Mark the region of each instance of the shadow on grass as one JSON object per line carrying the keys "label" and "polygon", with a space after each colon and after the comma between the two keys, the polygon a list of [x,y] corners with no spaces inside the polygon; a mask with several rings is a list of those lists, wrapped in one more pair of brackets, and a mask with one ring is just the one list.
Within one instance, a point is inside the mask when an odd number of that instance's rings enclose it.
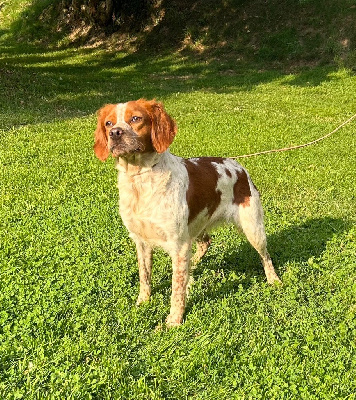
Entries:
{"label": "shadow on grass", "polygon": [[[242,64],[233,59],[215,60],[197,59],[194,55],[187,56],[167,54],[160,56],[140,54],[126,54],[88,49],[69,49],[61,51],[45,51],[27,47],[4,47],[0,60],[0,73],[3,78],[0,83],[0,91],[4,94],[0,102],[2,129],[9,129],[17,126],[91,115],[104,104],[112,102],[124,102],[142,97],[149,98],[156,98],[163,101],[174,94],[201,91],[217,93],[230,93],[253,90],[258,85],[283,78],[285,72],[274,70],[260,70],[257,66]],[[304,86],[317,85],[328,80],[331,72],[335,71],[336,67],[326,66],[316,68],[312,71],[304,69],[295,74],[295,79],[287,84]]]}
{"label": "shadow on grass", "polygon": [[[53,50],[73,29],[68,19],[60,1],[36,0],[26,3],[8,29],[0,29],[0,110],[1,130],[23,125],[91,115],[104,103],[127,101],[142,97],[164,100],[173,94],[200,91],[227,93],[252,90],[260,84],[281,78],[293,68],[294,79],[288,79],[288,84],[299,86],[317,86],[330,79],[330,73],[336,70],[336,66],[305,68],[301,65],[314,65],[319,62],[332,63],[339,44],[339,26],[343,26],[342,38],[348,43],[354,43],[354,25],[350,16],[349,0],[338,2],[317,0],[313,2],[289,0],[282,2],[275,0],[269,2],[240,0],[216,1],[164,1],[156,3],[163,13],[149,29],[141,29],[141,33],[131,32],[137,40],[137,52],[124,55],[119,51],[108,51],[85,48],[74,49],[72,40],[58,50]],[[83,23],[86,15],[83,9],[78,22]],[[115,28],[125,30],[125,19]],[[52,50],[40,47],[36,43],[52,46]],[[334,40],[336,50],[330,51]],[[90,26],[95,27],[90,16]]]}
{"label": "shadow on grass", "polygon": [[[325,250],[328,242],[334,234],[341,234],[351,227],[350,223],[342,219],[328,217],[324,218],[309,219],[301,225],[297,225],[268,236],[268,249],[273,261],[277,273],[282,279],[285,271],[285,264],[293,262],[306,263],[311,257],[318,258]],[[233,280],[226,279],[222,284],[209,284],[204,291],[204,300],[197,294],[193,294],[192,299],[187,305],[186,314],[197,302],[221,298],[235,292],[240,285],[246,290],[257,281],[262,282],[267,281],[258,255],[254,248],[245,240],[238,249],[227,249],[227,254],[220,263],[216,263],[216,255],[207,253],[194,271],[194,277],[197,282],[207,267],[216,274],[217,279],[228,276],[232,273],[236,274],[237,278]],[[170,296],[171,278],[171,260],[167,257],[167,270],[166,279],[153,287],[153,294],[165,292],[168,300]]]}
{"label": "shadow on grass", "polygon": [[[327,217],[308,220],[302,224],[294,226],[269,236],[268,239],[268,249],[271,255],[277,274],[283,279],[283,274],[285,270],[284,264],[292,262],[305,263],[312,257],[318,258],[325,251],[327,243],[334,234],[341,234],[350,228],[350,223],[341,219]],[[224,284],[208,288],[203,298],[213,299],[222,297],[227,294],[235,292],[237,287],[242,285],[245,290],[252,285],[256,280],[261,281],[265,281],[265,276],[257,253],[247,241],[244,241],[239,249],[230,251],[228,256],[224,258],[223,263],[216,264],[214,269],[218,275],[221,271],[226,276],[233,272],[242,278],[231,281],[227,280]],[[207,264],[211,270],[214,263],[213,256],[209,256],[209,251],[206,256],[199,265],[194,274],[197,280]]]}

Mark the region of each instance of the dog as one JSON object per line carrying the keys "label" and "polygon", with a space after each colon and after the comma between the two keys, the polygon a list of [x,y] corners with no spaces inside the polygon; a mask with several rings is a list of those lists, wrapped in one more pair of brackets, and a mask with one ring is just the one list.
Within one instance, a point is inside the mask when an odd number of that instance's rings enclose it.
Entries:
{"label": "dog", "polygon": [[[208,234],[211,229],[222,223],[232,223],[245,234],[248,240],[260,255],[268,283],[281,282],[275,271],[266,246],[266,237],[260,196],[247,171],[238,163],[228,158],[210,157],[203,157],[184,159],[170,153],[169,148],[177,132],[176,122],[167,114],[162,103],[141,99],[124,103],[104,105],[98,112],[97,127],[94,134],[94,152],[101,161],[105,161],[111,153],[115,160],[118,171],[119,207],[122,220],[136,245],[139,271],[140,286],[137,304],[148,301],[151,294],[152,249],[157,246],[163,248],[172,258],[173,275],[170,312],[166,320],[167,327],[176,326],[182,324],[185,308],[191,267],[196,264],[207,251],[211,241]],[[196,241],[196,255],[191,259],[192,243]]]}

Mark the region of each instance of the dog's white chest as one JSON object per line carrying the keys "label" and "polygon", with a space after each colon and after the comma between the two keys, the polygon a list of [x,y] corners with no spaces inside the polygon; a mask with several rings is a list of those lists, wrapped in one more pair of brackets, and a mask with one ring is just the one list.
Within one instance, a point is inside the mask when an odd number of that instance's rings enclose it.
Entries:
{"label": "dog's white chest", "polygon": [[120,214],[125,225],[130,232],[135,234],[148,241],[162,241],[166,240],[165,226],[167,219],[167,211],[164,199],[166,193],[169,189],[169,174],[158,174],[154,175],[150,174],[132,177],[126,176],[119,176],[120,208]]}

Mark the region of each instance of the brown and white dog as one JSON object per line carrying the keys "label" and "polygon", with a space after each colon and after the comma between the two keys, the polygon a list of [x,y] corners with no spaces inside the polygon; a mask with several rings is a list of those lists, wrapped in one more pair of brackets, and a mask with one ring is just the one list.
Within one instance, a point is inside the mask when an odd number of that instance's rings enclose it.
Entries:
{"label": "brown and white dog", "polygon": [[266,248],[266,238],[263,219],[263,213],[259,193],[246,170],[232,159],[207,157],[184,159],[171,154],[168,149],[174,138],[177,130],[175,122],[166,112],[161,103],[141,99],[124,103],[106,105],[99,110],[94,149],[96,156],[103,161],[112,153],[115,158],[118,171],[118,186],[120,193],[119,207],[122,219],[136,245],[137,249],[140,283],[140,288],[137,304],[148,301],[151,293],[152,247],[161,246],[172,258],[173,270],[171,304],[170,313],[166,320],[168,326],[179,325],[182,321],[186,303],[191,260],[192,242],[197,241],[197,251],[191,262],[196,263],[206,252],[210,244],[209,229],[226,222],[232,223],[242,230],[251,244],[258,252],[262,261],[268,283],[280,282]]}

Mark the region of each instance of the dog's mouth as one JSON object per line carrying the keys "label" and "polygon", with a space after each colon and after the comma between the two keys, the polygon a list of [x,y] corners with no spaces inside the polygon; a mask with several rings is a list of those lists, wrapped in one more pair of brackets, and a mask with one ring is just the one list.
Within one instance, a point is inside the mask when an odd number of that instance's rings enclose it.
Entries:
{"label": "dog's mouth", "polygon": [[143,151],[139,148],[133,149],[127,150],[129,149],[123,149],[116,147],[112,147],[114,148],[110,148],[110,151],[114,157],[118,157],[134,153],[142,152]]}
{"label": "dog's mouth", "polygon": [[135,138],[126,138],[119,142],[120,143],[113,142],[109,147],[110,152],[111,152],[114,157],[118,157],[133,153],[142,152],[145,150],[145,146],[139,141]]}

